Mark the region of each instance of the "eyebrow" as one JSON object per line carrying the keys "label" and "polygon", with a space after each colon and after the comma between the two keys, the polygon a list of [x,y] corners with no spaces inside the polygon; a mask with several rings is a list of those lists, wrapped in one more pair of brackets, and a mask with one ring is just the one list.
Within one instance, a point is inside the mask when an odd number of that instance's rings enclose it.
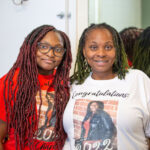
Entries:
{"label": "eyebrow", "polygon": [[[51,44],[45,41],[41,42],[39,43],[41,43],[49,45],[51,45]],[[65,46],[59,43],[58,43],[54,46],[59,46],[63,47]]]}
{"label": "eyebrow", "polygon": [[94,41],[93,41],[90,42],[96,44],[98,43]]}
{"label": "eyebrow", "polygon": [[112,43],[113,45],[113,41],[108,41],[105,43]]}
{"label": "eyebrow", "polygon": [[[106,44],[112,43],[113,44],[114,44],[113,41],[107,41]],[[90,41],[92,42],[91,43],[96,44],[98,43],[94,41]]]}

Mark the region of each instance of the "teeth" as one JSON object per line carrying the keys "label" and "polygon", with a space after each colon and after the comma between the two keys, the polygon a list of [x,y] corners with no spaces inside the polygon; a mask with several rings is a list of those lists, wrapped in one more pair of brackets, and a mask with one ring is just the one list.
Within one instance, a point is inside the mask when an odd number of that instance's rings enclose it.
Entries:
{"label": "teeth", "polygon": [[99,60],[101,61],[95,61],[98,62],[108,62],[105,60],[106,61]]}

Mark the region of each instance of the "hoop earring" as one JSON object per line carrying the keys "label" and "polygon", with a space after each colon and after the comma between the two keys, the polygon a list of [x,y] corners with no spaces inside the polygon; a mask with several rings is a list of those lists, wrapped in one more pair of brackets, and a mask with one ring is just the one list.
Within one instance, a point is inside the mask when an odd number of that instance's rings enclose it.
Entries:
{"label": "hoop earring", "polygon": [[84,72],[90,73],[91,72],[91,68],[86,59],[85,57],[83,64],[84,64],[84,70],[85,68]]}
{"label": "hoop earring", "polygon": [[85,65],[83,66],[88,66],[88,63],[85,57],[83,64]]}

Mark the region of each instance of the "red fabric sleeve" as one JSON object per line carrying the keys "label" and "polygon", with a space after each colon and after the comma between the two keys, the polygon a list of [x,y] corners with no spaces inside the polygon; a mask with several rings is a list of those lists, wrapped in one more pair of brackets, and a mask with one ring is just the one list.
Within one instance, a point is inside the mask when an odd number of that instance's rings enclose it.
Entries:
{"label": "red fabric sleeve", "polygon": [[3,83],[6,76],[6,75],[0,79],[0,119],[6,122],[6,116],[5,103],[3,94],[4,88],[4,83]]}
{"label": "red fabric sleeve", "polygon": [[[0,119],[6,122],[7,121],[6,114],[5,103],[3,93],[4,95],[4,82],[6,78],[7,74],[3,76],[0,80]],[[19,74],[19,69],[16,69],[13,79],[13,87],[11,88],[14,88],[16,84],[17,80],[18,72]],[[8,83],[9,82],[6,82],[6,87]]]}

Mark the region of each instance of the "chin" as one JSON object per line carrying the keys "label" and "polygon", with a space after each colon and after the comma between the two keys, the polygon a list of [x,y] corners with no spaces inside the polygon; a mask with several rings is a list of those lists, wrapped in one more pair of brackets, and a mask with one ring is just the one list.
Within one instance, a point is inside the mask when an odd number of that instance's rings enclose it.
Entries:
{"label": "chin", "polygon": [[102,68],[98,68],[93,70],[96,72],[103,73],[109,71],[106,69]]}
{"label": "chin", "polygon": [[54,66],[43,66],[43,69],[47,71],[50,71],[54,69],[56,67]]}

